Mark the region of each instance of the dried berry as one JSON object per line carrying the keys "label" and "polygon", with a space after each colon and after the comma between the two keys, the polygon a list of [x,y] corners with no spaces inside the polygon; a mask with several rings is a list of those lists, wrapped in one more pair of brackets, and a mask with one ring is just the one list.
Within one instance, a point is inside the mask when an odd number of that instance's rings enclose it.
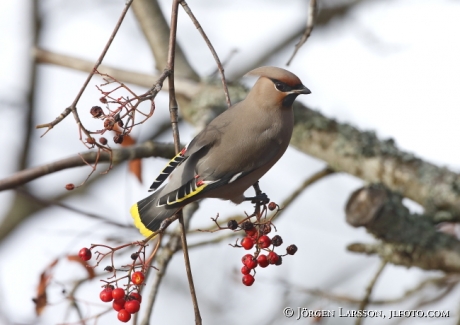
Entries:
{"label": "dried berry", "polygon": [[102,108],[98,106],[93,106],[90,110],[91,115],[95,118],[98,118],[104,115]]}
{"label": "dried berry", "polygon": [[270,202],[268,205],[268,209],[271,211],[275,210],[277,206],[278,205],[274,202]]}
{"label": "dried berry", "polygon": [[281,237],[282,236],[276,235],[272,238],[272,244],[276,247],[280,246],[281,244],[282,246],[283,241]]}
{"label": "dried berry", "polygon": [[106,266],[104,269],[104,271],[111,272],[113,271],[113,267],[111,266]]}
{"label": "dried berry", "polygon": [[95,144],[96,140],[94,138],[90,137],[88,137],[87,139],[86,137],[86,142],[89,144]]}
{"label": "dried berry", "polygon": [[107,99],[104,95],[103,97],[100,97],[99,101],[102,103],[107,103]]}
{"label": "dried berry", "polygon": [[244,222],[241,226],[242,229],[246,231],[250,230],[254,228],[254,224],[252,222],[248,221]]}
{"label": "dried berry", "polygon": [[238,225],[237,221],[235,220],[230,220],[227,225],[229,229],[233,230],[237,229]]}
{"label": "dried berry", "polygon": [[120,144],[123,142],[124,136],[122,134],[119,134],[115,135],[113,139],[114,143]]}
{"label": "dried berry", "polygon": [[259,231],[263,234],[266,235],[270,233],[272,229],[271,230],[271,225],[269,224],[264,224],[260,225]]}
{"label": "dried berry", "polygon": [[278,256],[278,260],[276,261],[275,265],[278,266],[282,264],[282,256]]}
{"label": "dried berry", "polygon": [[102,145],[106,145],[107,143],[107,139],[105,137],[101,137],[99,140],[99,141]]}
{"label": "dried berry", "polygon": [[75,187],[75,185],[71,183],[68,184],[67,183],[65,187],[67,191],[68,189],[69,191],[74,189]]}
{"label": "dried berry", "polygon": [[139,254],[137,252],[132,254],[131,253],[131,258],[132,260],[136,260],[138,258]]}
{"label": "dried berry", "polygon": [[111,117],[104,120],[104,128],[108,130],[112,130],[115,124],[115,119]]}
{"label": "dried berry", "polygon": [[298,249],[296,245],[291,245],[287,247],[286,250],[287,254],[292,255],[294,255],[297,251]]}

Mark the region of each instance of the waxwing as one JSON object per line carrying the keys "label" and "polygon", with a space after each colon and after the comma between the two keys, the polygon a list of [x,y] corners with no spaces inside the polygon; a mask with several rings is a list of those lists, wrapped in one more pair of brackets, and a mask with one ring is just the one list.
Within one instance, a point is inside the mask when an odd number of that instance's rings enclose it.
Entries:
{"label": "waxwing", "polygon": [[[232,106],[213,120],[178,154],[170,161],[150,187],[150,191],[155,192],[132,206],[131,212],[135,225],[144,236],[149,236],[159,228],[162,221],[173,215],[189,203],[204,198],[217,198],[231,201],[238,204],[246,200],[244,192],[255,183],[277,162],[287,149],[293,130],[293,115],[292,104],[299,94],[309,94],[310,90],[304,86],[296,75],[281,68],[266,66],[250,71],[248,75],[259,76],[259,78],[244,100]],[[169,176],[169,180],[165,186],[159,187]]]}

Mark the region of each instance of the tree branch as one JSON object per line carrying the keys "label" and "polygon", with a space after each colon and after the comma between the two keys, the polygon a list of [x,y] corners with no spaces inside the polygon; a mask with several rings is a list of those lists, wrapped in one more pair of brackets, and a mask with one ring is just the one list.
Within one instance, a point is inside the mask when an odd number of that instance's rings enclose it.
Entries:
{"label": "tree branch", "polygon": [[348,245],[348,250],[368,254],[378,254],[382,259],[397,265],[401,265],[409,267],[414,266],[427,270],[441,270],[445,272],[460,272],[460,242],[454,237],[437,231],[433,223],[433,219],[425,215],[411,214],[407,208],[402,204],[402,196],[393,192],[378,184],[364,187],[354,192],[351,196],[346,207],[346,217],[349,224],[355,227],[363,226],[377,238],[383,241],[383,243],[367,245],[359,244]]}
{"label": "tree branch", "polygon": [[[14,188],[41,177],[64,169],[88,165],[84,162],[91,163],[96,162],[98,153],[94,151],[90,151],[83,154],[74,156],[47,164],[40,166],[34,167],[20,171],[0,181],[0,191]],[[174,147],[170,144],[158,143],[150,140],[138,145],[112,150],[112,160],[115,164],[126,160],[130,160],[135,158],[156,157],[170,158],[174,157]],[[110,161],[110,155],[105,152],[100,152],[98,162],[102,163]]]}
{"label": "tree branch", "polygon": [[[94,66],[93,62],[71,56],[56,53],[38,48],[35,48],[33,53],[38,63],[53,64],[58,66],[70,68],[76,70],[87,72],[91,72]],[[155,84],[160,77],[160,75],[145,74],[121,69],[101,64],[98,69],[99,73],[107,74],[115,79],[123,82],[150,88]],[[177,93],[189,99],[193,98],[199,91],[201,87],[200,83],[184,78],[176,78],[175,83]],[[169,90],[168,85],[164,83],[162,90]]]}
{"label": "tree branch", "polygon": [[[168,57],[168,50],[170,30],[166,20],[157,1],[158,0],[136,0],[133,4],[133,11],[140,25],[154,56],[157,70],[160,71],[166,66]],[[191,66],[179,45],[177,43],[175,65],[175,74],[180,77],[197,81],[201,79]]]}

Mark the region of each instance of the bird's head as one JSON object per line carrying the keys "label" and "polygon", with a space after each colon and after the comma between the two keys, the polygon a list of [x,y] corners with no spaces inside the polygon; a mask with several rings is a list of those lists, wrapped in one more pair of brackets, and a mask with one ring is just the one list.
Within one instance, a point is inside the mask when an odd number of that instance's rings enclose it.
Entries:
{"label": "bird's head", "polygon": [[311,92],[308,88],[304,86],[298,77],[294,74],[282,68],[268,66],[264,66],[254,69],[246,74],[250,76],[260,76],[250,93],[251,97],[254,96],[259,100],[267,104],[275,105],[276,107],[285,108],[291,108],[294,101],[299,94],[310,94]]}

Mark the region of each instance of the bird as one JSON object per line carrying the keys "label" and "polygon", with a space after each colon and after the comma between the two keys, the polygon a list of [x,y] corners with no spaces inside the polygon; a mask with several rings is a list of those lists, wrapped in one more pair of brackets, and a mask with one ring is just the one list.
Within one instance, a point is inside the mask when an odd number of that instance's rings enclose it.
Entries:
{"label": "bird", "polygon": [[[250,71],[246,75],[259,77],[245,99],[233,105],[214,119],[185,147],[169,162],[152,184],[149,190],[155,192],[134,204],[130,210],[135,225],[145,237],[153,236],[164,220],[172,216],[186,205],[203,198],[217,198],[231,201],[236,204],[262,197],[246,198],[243,193],[253,185],[281,158],[288,146],[293,132],[294,120],[292,105],[298,95],[312,93],[296,75],[282,68],[270,66],[263,66]],[[160,187],[167,178],[167,184]]]}

